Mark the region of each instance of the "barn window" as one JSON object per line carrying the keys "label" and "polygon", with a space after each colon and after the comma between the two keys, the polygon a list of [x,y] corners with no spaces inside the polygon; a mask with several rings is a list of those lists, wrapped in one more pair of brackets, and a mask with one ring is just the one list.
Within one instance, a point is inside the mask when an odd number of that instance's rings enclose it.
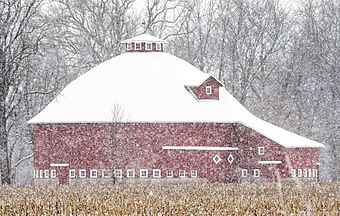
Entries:
{"label": "barn window", "polygon": [[70,178],[74,178],[77,176],[75,175],[76,173],[75,169],[70,169],[69,172],[69,176]]}
{"label": "barn window", "polygon": [[298,169],[298,177],[302,177],[302,169]]}
{"label": "barn window", "polygon": [[291,169],[291,177],[296,177],[296,170],[295,169]]}
{"label": "barn window", "polygon": [[49,178],[49,170],[44,170],[44,176],[45,178]]}
{"label": "barn window", "polygon": [[34,176],[35,178],[39,178],[39,171],[38,170],[34,170]]}
{"label": "barn window", "polygon": [[308,177],[311,178],[312,176],[312,170],[310,169],[308,169]]}
{"label": "barn window", "polygon": [[247,177],[248,174],[247,169],[242,169],[242,177]]}
{"label": "barn window", "polygon": [[254,169],[254,177],[260,177],[260,170],[258,169]]}
{"label": "barn window", "polygon": [[137,50],[141,50],[141,43],[140,42],[136,42],[135,45],[135,49]]}
{"label": "barn window", "polygon": [[166,176],[169,177],[173,177],[173,170],[167,170],[166,172]]}
{"label": "barn window", "polygon": [[216,163],[214,164],[218,164],[221,160],[220,156],[219,155],[216,155],[213,157],[213,161]]}
{"label": "barn window", "polygon": [[307,169],[304,169],[304,177],[308,177],[308,174]]}
{"label": "barn window", "polygon": [[227,159],[230,164],[232,164],[233,160],[234,162],[234,156],[233,158],[232,154],[230,154]]}
{"label": "barn window", "polygon": [[318,177],[318,169],[315,169],[315,177]]}
{"label": "barn window", "polygon": [[312,176],[313,178],[317,176],[315,175],[316,173],[315,174],[316,169],[312,169]]}
{"label": "barn window", "polygon": [[117,169],[119,170],[115,170],[115,177],[118,178],[122,178],[122,173],[123,173],[121,169]]}
{"label": "barn window", "polygon": [[127,178],[134,178],[135,176],[134,169],[127,169]]}
{"label": "barn window", "polygon": [[109,178],[109,171],[107,170],[102,170],[102,177],[105,178]]}
{"label": "barn window", "polygon": [[208,95],[212,94],[212,86],[206,86],[205,91],[206,89],[206,94]]}
{"label": "barn window", "polygon": [[196,178],[197,176],[197,170],[191,170],[191,177]]}
{"label": "barn window", "polygon": [[132,44],[131,43],[127,43],[126,46],[127,46],[127,50],[132,50]]}
{"label": "barn window", "polygon": [[152,43],[146,43],[146,50],[152,50]]}
{"label": "barn window", "polygon": [[39,175],[40,173],[39,177],[42,178],[43,178],[43,170],[39,170]]}
{"label": "barn window", "polygon": [[51,170],[50,175],[51,173],[50,177],[52,178],[56,178],[56,170]]}
{"label": "barn window", "polygon": [[153,177],[156,178],[160,178],[161,176],[161,170],[159,169],[153,169]]}
{"label": "barn window", "polygon": [[96,169],[91,169],[90,172],[90,178],[97,178],[98,174]]}
{"label": "barn window", "polygon": [[141,169],[140,172],[140,178],[147,178],[148,176],[148,169]]}
{"label": "barn window", "polygon": [[79,172],[79,177],[82,178],[86,178],[86,170],[84,169],[80,169]]}
{"label": "barn window", "polygon": [[179,170],[179,177],[185,177],[185,170]]}
{"label": "barn window", "polygon": [[260,155],[264,155],[265,153],[265,148],[263,147],[258,147],[258,154]]}
{"label": "barn window", "polygon": [[161,44],[160,43],[156,43],[156,50],[161,50]]}

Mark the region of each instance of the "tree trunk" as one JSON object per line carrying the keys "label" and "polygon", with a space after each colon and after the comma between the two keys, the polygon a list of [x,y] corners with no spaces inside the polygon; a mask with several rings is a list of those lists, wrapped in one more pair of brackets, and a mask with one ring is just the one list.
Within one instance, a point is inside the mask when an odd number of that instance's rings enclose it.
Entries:
{"label": "tree trunk", "polygon": [[10,163],[8,151],[7,135],[6,124],[6,119],[5,112],[6,114],[5,104],[5,100],[6,96],[5,91],[6,90],[4,85],[3,85],[1,86],[0,87],[0,168],[1,180],[1,184],[9,184],[11,183],[10,176]]}

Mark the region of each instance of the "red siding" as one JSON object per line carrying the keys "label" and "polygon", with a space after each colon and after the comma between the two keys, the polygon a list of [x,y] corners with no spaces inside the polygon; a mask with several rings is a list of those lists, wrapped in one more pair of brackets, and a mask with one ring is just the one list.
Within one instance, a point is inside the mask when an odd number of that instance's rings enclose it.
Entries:
{"label": "red siding", "polygon": [[[197,170],[199,178],[205,178],[211,182],[229,182],[241,180],[240,169],[247,169],[250,177],[253,173],[253,169],[261,169],[261,178],[274,179],[274,170],[268,167],[276,167],[282,177],[289,177],[289,171],[285,161],[286,155],[290,155],[291,163],[301,167],[306,166],[315,167],[317,162],[319,150],[315,149],[286,149],[252,130],[239,124],[194,123],[118,123],[116,124],[43,124],[34,126],[34,166],[36,170],[45,169],[51,169],[50,164],[55,163],[70,163],[69,169],[75,169],[78,177],[78,169],[86,169],[89,177],[89,169],[107,169],[111,170],[112,158],[111,152],[114,151],[114,162],[117,169],[122,169],[126,177],[126,169],[133,168],[137,179],[139,175],[139,169],[148,169],[150,178],[152,174],[152,169],[161,169],[163,178],[166,174],[166,170],[170,169],[174,171],[174,178],[178,178],[178,170],[185,169],[187,178],[191,170]],[[181,150],[163,150],[161,146],[203,146],[238,147],[239,151],[213,151]],[[257,163],[262,160],[281,160],[283,165],[261,165]],[[258,146],[265,146],[265,155],[258,155]],[[217,165],[212,159],[217,154],[223,159]],[[235,159],[231,165],[227,160],[230,153]]]}
{"label": "red siding", "polygon": [[156,49],[156,43],[152,43],[152,50],[146,50],[146,44],[145,42],[141,42],[141,50],[136,50],[135,47],[135,42],[130,43],[133,45],[131,45],[132,49],[130,50],[126,50],[126,52],[163,52],[164,50],[164,45],[165,44],[161,43],[161,49],[159,50]]}
{"label": "red siding", "polygon": [[[219,88],[221,85],[214,77],[210,77],[199,86],[195,87],[191,87],[191,88],[193,92],[199,100],[207,100],[205,99],[214,100],[219,100]],[[206,88],[207,86],[211,86],[212,88],[212,94],[207,94],[206,92]]]}

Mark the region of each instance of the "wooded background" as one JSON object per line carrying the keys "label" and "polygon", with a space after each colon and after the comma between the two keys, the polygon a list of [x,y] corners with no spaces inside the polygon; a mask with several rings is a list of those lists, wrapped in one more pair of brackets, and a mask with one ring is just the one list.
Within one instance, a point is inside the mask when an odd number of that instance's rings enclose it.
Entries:
{"label": "wooded background", "polygon": [[340,0],[300,0],[291,5],[278,0],[87,0],[0,0],[0,168],[2,184],[9,183],[25,184],[33,180],[31,126],[26,122],[41,110],[71,81],[100,63],[121,54],[123,50],[120,41],[145,32],[167,40],[166,51],[189,62],[204,72],[212,73],[224,83],[228,91],[253,113],[260,118],[303,136],[324,143],[327,147],[322,150],[321,165],[321,176],[326,179],[339,179],[340,173],[340,6]]}

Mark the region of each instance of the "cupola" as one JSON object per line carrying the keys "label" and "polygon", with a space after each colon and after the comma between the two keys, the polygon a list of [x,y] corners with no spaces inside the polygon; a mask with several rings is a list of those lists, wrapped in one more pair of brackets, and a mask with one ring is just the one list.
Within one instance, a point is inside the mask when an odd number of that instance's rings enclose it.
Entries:
{"label": "cupola", "polygon": [[163,52],[164,50],[164,46],[167,42],[165,40],[146,34],[141,34],[141,35],[125,40],[121,42],[124,46],[126,50],[126,52]]}

